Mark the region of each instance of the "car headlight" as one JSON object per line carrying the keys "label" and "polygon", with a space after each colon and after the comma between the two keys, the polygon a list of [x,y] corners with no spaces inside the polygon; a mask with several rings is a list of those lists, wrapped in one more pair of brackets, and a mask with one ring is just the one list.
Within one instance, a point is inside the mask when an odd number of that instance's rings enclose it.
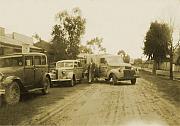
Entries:
{"label": "car headlight", "polygon": [[0,75],[0,81],[2,81],[4,76],[1,72]]}

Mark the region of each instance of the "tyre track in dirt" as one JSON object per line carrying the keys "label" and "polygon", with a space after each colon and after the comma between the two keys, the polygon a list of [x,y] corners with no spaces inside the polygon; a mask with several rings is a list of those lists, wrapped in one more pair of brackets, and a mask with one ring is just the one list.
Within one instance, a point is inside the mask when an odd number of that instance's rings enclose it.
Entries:
{"label": "tyre track in dirt", "polygon": [[164,99],[157,91],[156,87],[152,87],[152,85],[147,81],[141,78],[138,80],[136,85],[129,85],[129,83],[124,82],[118,85],[114,86],[106,84],[91,84],[92,88],[88,92],[83,94],[81,97],[76,98],[72,102],[67,104],[64,108],[53,116],[52,116],[38,124],[72,126],[70,125],[76,126],[76,125],[80,126],[102,125],[112,125],[116,126],[116,125],[120,126],[139,125],[148,125],[169,126],[167,125],[177,126],[180,124],[179,120],[180,120],[178,111],[170,102]]}
{"label": "tyre track in dirt", "polygon": [[80,98],[91,90],[93,90],[93,86],[89,86],[91,87],[86,87],[86,89],[81,90],[77,92],[75,92],[77,93],[67,98],[62,103],[61,101],[56,103],[55,105],[51,106],[48,107],[50,108],[45,108],[48,110],[44,113],[39,115],[35,115],[32,119],[27,121],[27,120],[21,122],[20,125],[28,125],[41,124],[45,121],[47,121],[47,120],[55,115],[60,113],[61,111],[74,102],[78,99]]}

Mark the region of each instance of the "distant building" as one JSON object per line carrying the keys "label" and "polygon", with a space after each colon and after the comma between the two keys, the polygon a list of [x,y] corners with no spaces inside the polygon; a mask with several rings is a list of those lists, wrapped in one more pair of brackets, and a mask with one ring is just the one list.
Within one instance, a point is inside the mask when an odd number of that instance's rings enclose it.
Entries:
{"label": "distant building", "polygon": [[33,41],[32,37],[30,37],[14,32],[11,34],[5,34],[5,29],[1,27],[0,28],[0,55],[4,55],[13,53],[28,52],[40,52],[43,50],[40,48],[36,47],[33,45]]}

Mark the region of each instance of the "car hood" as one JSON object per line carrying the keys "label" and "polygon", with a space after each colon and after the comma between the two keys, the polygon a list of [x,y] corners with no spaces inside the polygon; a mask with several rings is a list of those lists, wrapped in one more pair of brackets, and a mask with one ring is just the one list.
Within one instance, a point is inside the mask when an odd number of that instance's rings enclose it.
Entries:
{"label": "car hood", "polygon": [[63,67],[61,68],[57,68],[55,69],[62,70],[73,70],[73,68],[71,67]]}
{"label": "car hood", "polygon": [[9,75],[7,76],[11,76],[12,74],[12,76],[16,74],[21,68],[22,70],[22,67],[12,67],[14,68],[10,67],[3,67],[5,68],[0,68],[0,73],[1,73],[6,76]]}

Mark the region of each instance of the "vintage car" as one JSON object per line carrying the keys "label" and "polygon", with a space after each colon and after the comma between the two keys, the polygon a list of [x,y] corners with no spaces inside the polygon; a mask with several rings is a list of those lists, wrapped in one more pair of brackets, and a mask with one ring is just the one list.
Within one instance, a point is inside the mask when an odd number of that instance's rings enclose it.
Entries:
{"label": "vintage car", "polygon": [[12,54],[3,56],[0,57],[0,95],[2,95],[3,100],[8,104],[15,104],[19,102],[21,94],[28,92],[37,90],[41,90],[43,94],[47,94],[48,93],[48,89],[50,85],[50,76],[48,72],[47,58],[45,54],[39,53],[20,53],[16,54]]}
{"label": "vintage car", "polygon": [[80,82],[82,80],[83,74],[82,75],[83,71],[83,68],[80,61],[78,60],[63,60],[61,61],[56,62],[56,64],[55,69],[51,70],[51,86],[52,88],[55,83],[57,84],[57,82],[69,82],[70,86],[74,86],[77,82],[78,81]]}
{"label": "vintage car", "polygon": [[132,66],[128,63],[124,63],[123,59],[120,56],[116,55],[105,54],[102,54],[98,55],[92,55],[86,56],[87,60],[87,64],[91,64],[89,63],[94,62],[96,66],[95,70],[97,73],[96,72],[95,77],[100,79],[104,79],[112,83],[112,84],[116,84],[119,81],[127,80],[131,80],[131,83],[134,84],[136,83],[136,78],[140,77],[139,76],[139,72],[138,69]]}

